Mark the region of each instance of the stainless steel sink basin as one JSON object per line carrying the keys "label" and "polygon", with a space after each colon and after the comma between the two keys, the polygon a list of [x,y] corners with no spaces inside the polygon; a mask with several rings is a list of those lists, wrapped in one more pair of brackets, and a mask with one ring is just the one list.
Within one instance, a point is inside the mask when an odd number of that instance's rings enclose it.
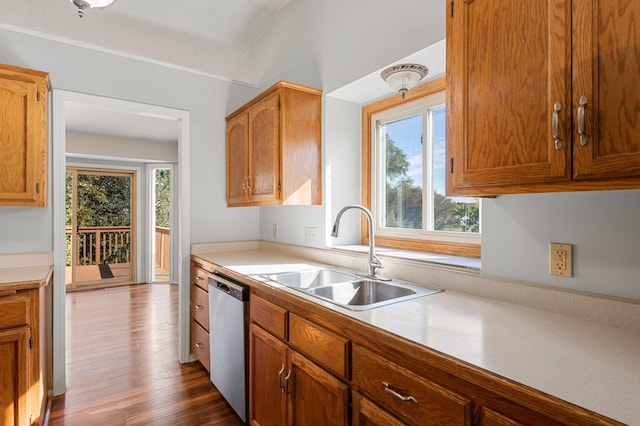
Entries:
{"label": "stainless steel sink basin", "polygon": [[381,281],[359,277],[355,273],[351,274],[328,269],[316,269],[310,270],[287,272],[265,275],[261,275],[262,278],[275,282],[352,310],[365,310],[436,293],[441,292],[441,289],[432,289],[397,280]]}
{"label": "stainless steel sink basin", "polygon": [[317,269],[312,270],[289,272],[280,273],[268,275],[262,275],[262,277],[280,284],[295,288],[304,289],[313,287],[324,286],[337,283],[342,283],[354,280],[357,276],[328,269]]}
{"label": "stainless steel sink basin", "polygon": [[334,303],[352,310],[364,310],[369,309],[436,293],[443,291],[440,289],[434,289],[412,285],[408,283],[396,281],[386,282],[364,279],[307,289],[307,293]]}

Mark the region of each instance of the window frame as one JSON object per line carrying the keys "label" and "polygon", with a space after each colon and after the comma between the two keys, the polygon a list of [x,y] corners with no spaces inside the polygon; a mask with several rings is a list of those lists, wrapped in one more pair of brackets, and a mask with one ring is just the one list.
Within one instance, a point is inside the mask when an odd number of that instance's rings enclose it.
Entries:
{"label": "window frame", "polygon": [[[446,88],[445,76],[425,83],[410,90],[403,100],[399,93],[363,106],[362,111],[362,192],[361,196],[362,204],[371,210],[376,199],[372,193],[375,164],[372,157],[373,151],[372,140],[375,136],[374,128],[375,124],[374,118],[381,113],[398,107],[404,104],[444,92]],[[376,223],[376,242],[378,246],[474,258],[480,258],[481,250],[481,242],[463,242],[455,237],[458,241],[446,241],[436,237],[425,235],[418,237],[414,235],[391,236],[384,232],[379,233],[380,225]],[[361,244],[368,244],[369,237],[368,229],[363,217],[361,229]],[[377,219],[379,212],[374,208],[374,215]],[[476,240],[480,238],[472,238]]]}

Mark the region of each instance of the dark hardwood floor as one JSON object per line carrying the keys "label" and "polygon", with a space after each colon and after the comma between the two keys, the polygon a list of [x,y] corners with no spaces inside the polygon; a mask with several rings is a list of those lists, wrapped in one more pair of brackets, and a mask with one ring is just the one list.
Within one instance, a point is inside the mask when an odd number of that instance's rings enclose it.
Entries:
{"label": "dark hardwood floor", "polygon": [[146,284],[106,289],[67,293],[66,346],[66,365],[67,393],[53,400],[49,420],[49,425],[239,425],[243,424],[210,381],[206,370],[197,362],[181,365],[177,359],[177,286],[165,284]]}

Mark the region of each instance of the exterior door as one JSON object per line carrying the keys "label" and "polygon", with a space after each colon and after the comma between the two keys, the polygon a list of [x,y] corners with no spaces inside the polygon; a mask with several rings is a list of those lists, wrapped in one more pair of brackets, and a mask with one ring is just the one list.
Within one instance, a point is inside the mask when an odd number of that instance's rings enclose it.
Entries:
{"label": "exterior door", "polygon": [[95,287],[134,282],[136,276],[135,247],[135,172],[98,169],[86,169],[67,167],[67,204],[66,213],[67,235],[67,289],[91,286]]}

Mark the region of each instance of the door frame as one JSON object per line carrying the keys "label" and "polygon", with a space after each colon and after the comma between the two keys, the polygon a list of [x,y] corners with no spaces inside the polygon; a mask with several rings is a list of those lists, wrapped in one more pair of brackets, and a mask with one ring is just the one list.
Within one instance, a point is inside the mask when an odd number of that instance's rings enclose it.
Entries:
{"label": "door frame", "polygon": [[51,157],[52,165],[53,245],[53,304],[52,308],[53,396],[64,394],[66,389],[65,325],[66,321],[65,284],[65,227],[66,122],[65,105],[69,102],[73,102],[110,108],[140,116],[157,117],[178,121],[180,128],[178,143],[178,165],[175,175],[177,181],[175,203],[177,214],[175,231],[177,244],[179,300],[178,305],[178,360],[182,363],[190,362],[189,327],[189,285],[190,263],[190,175],[190,112],[183,110],[62,90],[55,88],[52,92],[52,114]]}
{"label": "door frame", "polygon": [[155,188],[155,175],[153,172],[157,169],[166,169],[170,170],[171,181],[170,188],[171,197],[170,216],[170,260],[169,283],[173,284],[178,281],[176,272],[177,268],[176,256],[176,252],[175,248],[177,244],[176,234],[174,231],[178,225],[177,221],[176,202],[176,180],[175,178],[176,168],[174,163],[155,163],[146,165],[147,187],[147,200],[146,205],[148,210],[146,211],[147,221],[147,272],[149,279],[147,282],[152,282],[155,266],[155,239],[154,235],[155,231],[155,193],[151,190]]}
{"label": "door frame", "polygon": [[[85,289],[107,287],[114,285],[132,284],[142,282],[146,282],[144,276],[139,272],[139,268],[142,251],[142,247],[140,243],[142,237],[142,233],[139,225],[142,219],[141,212],[142,199],[141,194],[144,190],[141,185],[141,168],[138,166],[122,166],[109,164],[91,163],[84,163],[72,161],[67,161],[65,169],[66,173],[70,167],[78,172],[86,172],[100,174],[107,174],[114,173],[131,176],[131,237],[133,241],[131,255],[131,264],[132,272],[131,281],[122,282],[122,280],[116,281],[102,280],[95,282],[87,282],[82,286],[70,287],[73,289]],[[72,256],[77,260],[76,253],[72,251]],[[74,203],[77,203],[77,201],[74,194]],[[72,275],[76,273],[72,269]],[[76,245],[75,250],[79,249]],[[67,287],[67,291],[71,288]]]}

